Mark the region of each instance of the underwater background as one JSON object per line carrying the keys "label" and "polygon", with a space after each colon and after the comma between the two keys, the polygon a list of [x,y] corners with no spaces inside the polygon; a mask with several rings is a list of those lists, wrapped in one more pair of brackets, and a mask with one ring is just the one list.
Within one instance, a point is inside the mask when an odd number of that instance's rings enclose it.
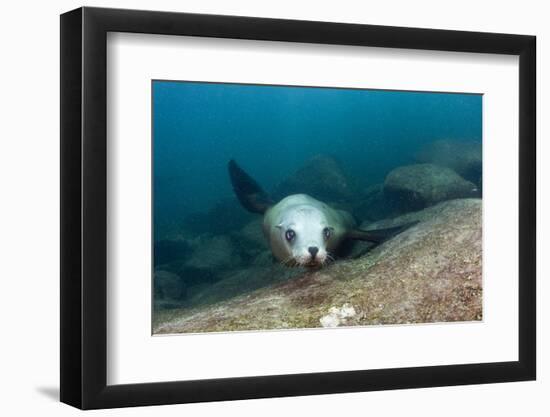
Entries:
{"label": "underwater background", "polygon": [[[274,269],[267,246],[262,241],[260,219],[242,209],[233,193],[227,171],[228,160],[234,159],[276,199],[292,193],[307,193],[328,203],[348,210],[365,224],[431,206],[441,201],[464,197],[481,198],[482,94],[467,94],[259,85],[169,81],[152,81],[154,257],[155,279],[155,310],[170,310],[212,303],[286,279],[296,272]],[[234,279],[236,275],[259,263],[269,270],[267,279]],[[218,284],[234,277],[232,282],[221,291]]]}

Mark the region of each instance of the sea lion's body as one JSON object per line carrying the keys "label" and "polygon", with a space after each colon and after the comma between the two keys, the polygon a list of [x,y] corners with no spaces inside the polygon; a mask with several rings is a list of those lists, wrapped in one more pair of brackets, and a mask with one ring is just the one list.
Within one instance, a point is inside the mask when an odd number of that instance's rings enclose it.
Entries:
{"label": "sea lion's body", "polygon": [[338,250],[344,241],[348,239],[364,240],[379,243],[401,232],[412,224],[408,224],[388,229],[380,229],[367,231],[357,229],[357,223],[351,214],[343,210],[334,209],[327,204],[305,194],[296,194],[288,196],[276,203],[272,201],[256,182],[232,160],[229,163],[229,173],[234,190],[241,204],[249,211],[264,215],[263,226],[264,234],[270,245],[274,257],[284,264],[290,266],[316,267],[321,266],[334,259],[338,254]]}

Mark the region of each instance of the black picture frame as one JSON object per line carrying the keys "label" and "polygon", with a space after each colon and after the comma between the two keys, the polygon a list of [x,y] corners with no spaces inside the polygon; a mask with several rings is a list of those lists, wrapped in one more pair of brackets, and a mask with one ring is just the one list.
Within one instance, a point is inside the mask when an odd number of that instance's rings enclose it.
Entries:
{"label": "black picture frame", "polygon": [[[81,409],[89,409],[335,393],[532,380],[536,378],[536,251],[536,146],[535,142],[536,74],[536,38],[531,36],[288,20],[96,8],[84,7],[61,15],[61,331],[61,401]],[[519,59],[519,308],[519,361],[437,366],[264,376],[107,386],[106,300],[107,188],[106,38],[108,32],[120,32],[345,45],[517,55]]]}

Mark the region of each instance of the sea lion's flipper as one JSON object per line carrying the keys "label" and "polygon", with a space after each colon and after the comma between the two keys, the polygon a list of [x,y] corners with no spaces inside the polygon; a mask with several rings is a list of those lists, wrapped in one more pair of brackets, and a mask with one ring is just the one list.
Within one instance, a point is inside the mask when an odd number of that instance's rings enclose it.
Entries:
{"label": "sea lion's flipper", "polygon": [[351,239],[361,240],[373,242],[377,243],[381,243],[399,234],[405,230],[417,224],[419,221],[415,221],[398,226],[389,228],[381,229],[367,230],[355,229],[348,233],[347,237]]}
{"label": "sea lion's flipper", "polygon": [[254,179],[250,177],[233,159],[228,162],[228,170],[233,189],[240,203],[249,211],[255,213],[263,214],[273,203],[268,196]]}

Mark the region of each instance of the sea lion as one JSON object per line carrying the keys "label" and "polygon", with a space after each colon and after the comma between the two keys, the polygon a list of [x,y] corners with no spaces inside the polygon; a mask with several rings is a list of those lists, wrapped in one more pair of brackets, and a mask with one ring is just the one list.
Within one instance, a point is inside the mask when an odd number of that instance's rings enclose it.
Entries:
{"label": "sea lion", "polygon": [[228,170],[233,189],[238,199],[244,208],[251,212],[264,215],[263,226],[264,235],[269,242],[273,256],[283,264],[289,266],[300,266],[310,268],[320,267],[335,259],[343,242],[349,239],[363,240],[378,243],[393,237],[414,224],[412,223],[386,229],[366,230],[357,229],[357,223],[351,214],[343,210],[334,209],[328,205],[305,194],[296,194],[288,196],[276,203],[266,194],[256,181],[245,172],[233,159],[228,162]]}

